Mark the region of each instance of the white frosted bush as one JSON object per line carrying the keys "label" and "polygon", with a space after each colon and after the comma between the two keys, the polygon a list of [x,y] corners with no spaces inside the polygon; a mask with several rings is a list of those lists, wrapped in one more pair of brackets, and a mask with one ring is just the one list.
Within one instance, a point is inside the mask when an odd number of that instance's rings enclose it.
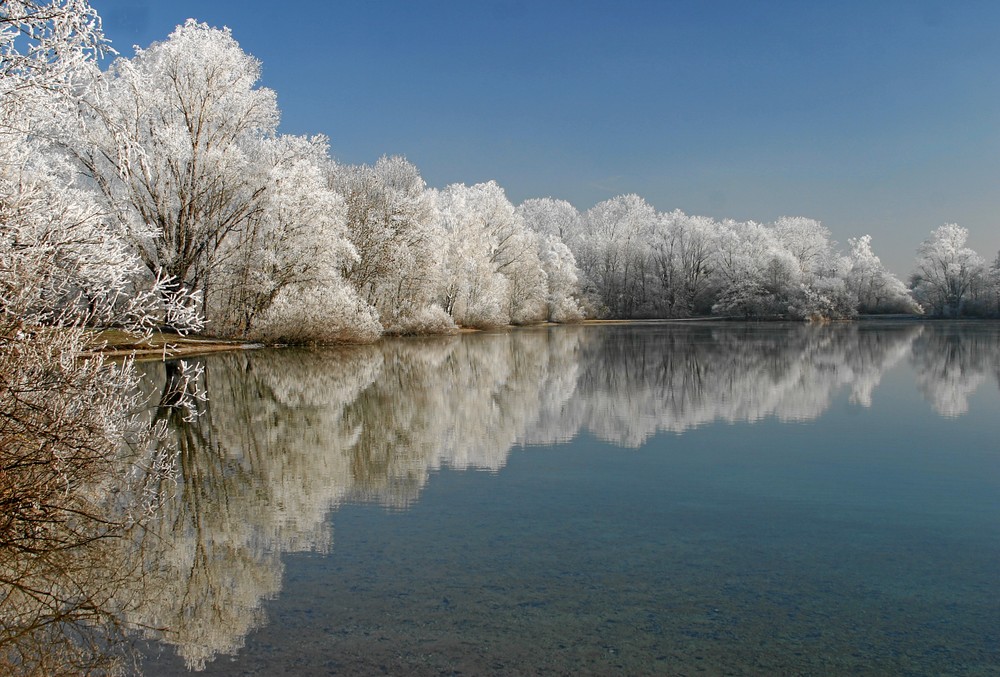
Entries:
{"label": "white frosted bush", "polygon": [[353,290],[345,286],[324,289],[313,287],[292,286],[282,290],[273,304],[261,317],[251,336],[255,340],[276,343],[314,344],[351,343],[363,343],[375,341],[383,333],[375,309],[361,301]]}
{"label": "white frosted bush", "polygon": [[402,316],[394,325],[386,328],[386,333],[406,335],[433,334],[445,334],[457,332],[457,328],[454,321],[448,313],[437,304],[432,304],[421,307],[409,314]]}

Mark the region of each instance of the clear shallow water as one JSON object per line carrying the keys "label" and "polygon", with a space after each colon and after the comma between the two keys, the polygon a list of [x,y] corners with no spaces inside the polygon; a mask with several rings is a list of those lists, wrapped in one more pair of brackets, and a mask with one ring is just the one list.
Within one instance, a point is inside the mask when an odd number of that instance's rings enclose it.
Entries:
{"label": "clear shallow water", "polygon": [[206,409],[195,425],[176,425],[180,451],[176,495],[157,520],[149,564],[151,597],[128,620],[150,626],[146,674],[321,674],[953,674],[986,675],[1000,672],[1000,444],[1000,326],[980,325],[645,325],[541,329],[436,340],[403,340],[343,351],[279,351],[217,356],[205,360]]}

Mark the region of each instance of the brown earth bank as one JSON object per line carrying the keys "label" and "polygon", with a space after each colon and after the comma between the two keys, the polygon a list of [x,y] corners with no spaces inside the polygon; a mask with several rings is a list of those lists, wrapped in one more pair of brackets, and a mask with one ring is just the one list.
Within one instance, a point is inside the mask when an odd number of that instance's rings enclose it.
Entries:
{"label": "brown earth bank", "polygon": [[109,357],[134,357],[138,359],[163,359],[217,352],[261,348],[262,344],[243,341],[223,339],[205,336],[189,335],[185,336],[166,332],[154,332],[150,334],[138,334],[116,329],[109,329],[96,332],[89,354],[99,354]]}

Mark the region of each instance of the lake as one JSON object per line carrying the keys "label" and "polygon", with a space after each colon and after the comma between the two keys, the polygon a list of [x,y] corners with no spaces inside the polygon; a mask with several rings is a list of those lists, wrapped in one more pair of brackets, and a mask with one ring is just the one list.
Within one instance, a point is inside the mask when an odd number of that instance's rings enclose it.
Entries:
{"label": "lake", "polygon": [[[993,323],[734,324],[712,322],[549,327],[428,339],[389,339],[367,348],[254,350],[199,358],[205,400],[196,419],[171,414],[176,486],[153,520],[144,553],[147,599],[127,611],[127,624],[141,626],[142,669],[148,674],[515,675],[828,674],[991,675],[1000,673],[1000,325]],[[145,366],[156,388],[170,390],[162,365]]]}

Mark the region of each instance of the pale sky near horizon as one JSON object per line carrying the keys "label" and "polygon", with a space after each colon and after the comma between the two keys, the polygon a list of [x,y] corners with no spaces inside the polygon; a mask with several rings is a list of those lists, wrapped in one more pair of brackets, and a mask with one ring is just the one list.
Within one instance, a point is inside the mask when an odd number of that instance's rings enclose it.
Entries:
{"label": "pale sky near horizon", "polygon": [[919,243],[944,222],[956,222],[970,230],[970,245],[991,262],[1000,243],[1000,2],[860,1],[821,2],[516,0],[462,1],[325,0],[283,4],[253,0],[92,0],[116,49],[124,56],[166,37],[188,17],[230,28],[243,49],[263,62],[262,84],[277,91],[284,133],[328,135],[333,157],[348,163],[372,163],[384,154],[406,155],[432,187],[496,179],[515,203],[534,197],[564,198],[581,210],[621,193],[638,193],[657,209],[741,220],[769,221],[786,214],[821,219],[845,249],[848,237],[871,233],[874,249],[888,267],[905,279]]}

